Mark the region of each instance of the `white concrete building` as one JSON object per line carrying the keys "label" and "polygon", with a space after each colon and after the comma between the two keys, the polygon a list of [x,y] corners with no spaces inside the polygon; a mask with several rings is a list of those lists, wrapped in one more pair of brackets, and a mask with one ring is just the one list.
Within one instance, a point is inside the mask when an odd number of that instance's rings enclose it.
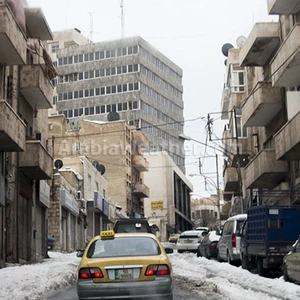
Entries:
{"label": "white concrete building", "polygon": [[145,184],[149,187],[150,194],[149,197],[144,199],[144,212],[148,219],[149,223],[156,224],[159,229],[156,235],[163,241],[167,240],[170,234],[176,232],[180,232],[193,228],[193,222],[191,221],[190,194],[192,191],[192,185],[185,175],[183,173],[175,164],[167,152],[161,151],[163,152],[153,152],[143,154],[149,163],[149,172],[145,172],[144,177]]}

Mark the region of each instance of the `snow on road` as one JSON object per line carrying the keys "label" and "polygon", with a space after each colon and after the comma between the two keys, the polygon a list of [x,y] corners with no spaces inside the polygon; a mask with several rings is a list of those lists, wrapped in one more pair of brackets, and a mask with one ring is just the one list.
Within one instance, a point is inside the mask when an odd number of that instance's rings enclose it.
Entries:
{"label": "snow on road", "polygon": [[[195,254],[190,254],[186,253],[182,254],[175,253],[170,255],[175,275],[179,275],[188,279],[191,284],[192,291],[199,290],[198,294],[203,296],[204,291],[209,299],[252,300],[257,300],[261,299],[268,300],[282,299],[287,300],[291,300],[300,299],[300,286],[292,283],[285,282],[283,277],[277,278],[266,278],[242,269],[241,267],[232,266],[227,263],[220,263],[214,260],[208,260],[202,257],[197,258]],[[210,290],[207,294],[205,290],[210,286]],[[220,298],[215,298],[216,294],[218,294]]]}
{"label": "snow on road", "polygon": [[[240,267],[232,266],[226,263],[220,263],[214,260],[208,260],[190,253],[179,254],[175,252],[169,255],[173,268],[175,280],[175,284],[181,288],[188,291],[193,295],[198,295],[199,299],[214,300],[261,300],[279,300],[277,299],[291,300],[300,299],[300,286],[292,283],[285,282],[282,277],[273,279],[261,277],[244,270]],[[45,299],[45,295],[62,289],[75,283],[77,268],[80,259],[76,257],[75,253],[66,254],[50,252],[50,258],[41,263],[20,266],[16,265],[0,269],[0,299],[21,300],[36,300]]]}

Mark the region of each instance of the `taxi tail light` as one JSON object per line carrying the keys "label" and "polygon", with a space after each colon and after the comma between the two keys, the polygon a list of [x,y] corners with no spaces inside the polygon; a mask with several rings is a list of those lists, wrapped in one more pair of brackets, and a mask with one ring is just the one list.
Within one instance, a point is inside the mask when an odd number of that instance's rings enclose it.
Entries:
{"label": "taxi tail light", "polygon": [[81,268],[79,271],[79,278],[82,279],[98,278],[102,278],[104,277],[102,271],[98,268]]}
{"label": "taxi tail light", "polygon": [[170,275],[170,271],[168,265],[160,265],[156,264],[158,265],[149,265],[146,270],[145,275],[147,276],[164,275]]}

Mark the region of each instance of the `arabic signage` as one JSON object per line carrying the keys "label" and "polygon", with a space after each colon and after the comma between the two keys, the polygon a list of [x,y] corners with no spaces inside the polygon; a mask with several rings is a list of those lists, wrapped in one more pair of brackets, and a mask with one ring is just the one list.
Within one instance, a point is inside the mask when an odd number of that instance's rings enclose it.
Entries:
{"label": "arabic signage", "polygon": [[39,201],[48,208],[50,208],[50,187],[46,182],[46,181],[41,180],[40,182],[39,197]]}
{"label": "arabic signage", "polygon": [[157,201],[152,201],[151,204],[151,210],[162,210],[163,208],[163,200],[159,200]]}
{"label": "arabic signage", "polygon": [[103,199],[103,210],[104,216],[105,214],[108,218],[109,216],[109,204],[107,200],[106,201],[104,197]]}
{"label": "arabic signage", "polygon": [[94,191],[94,207],[101,211],[103,211],[103,202],[102,198],[103,198],[101,194],[96,191]]}
{"label": "arabic signage", "polygon": [[79,216],[79,208],[78,204],[73,195],[71,195],[68,191],[63,189],[62,191],[61,189],[61,206],[65,208],[70,211],[73,215],[78,216]]}

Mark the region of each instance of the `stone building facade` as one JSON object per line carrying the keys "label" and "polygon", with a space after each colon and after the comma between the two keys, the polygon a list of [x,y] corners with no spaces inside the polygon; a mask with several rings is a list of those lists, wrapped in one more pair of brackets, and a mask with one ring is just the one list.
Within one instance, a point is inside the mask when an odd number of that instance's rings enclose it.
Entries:
{"label": "stone building facade", "polygon": [[52,177],[52,143],[47,141],[48,131],[48,126],[47,122],[48,110],[52,106],[53,88],[51,81],[57,75],[47,51],[47,40],[52,40],[52,33],[43,14],[40,9],[28,7],[27,2],[23,0],[24,8],[19,1],[16,7],[11,7],[4,1],[0,2],[0,78],[0,137],[0,268],[9,262],[35,261],[47,256],[47,217],[50,204],[50,191],[46,181]]}
{"label": "stone building facade", "polygon": [[299,73],[300,69],[299,58],[299,31],[300,7],[293,1],[267,0],[269,15],[278,15],[279,22],[261,23],[256,23],[242,47],[238,49],[229,49],[227,63],[227,85],[224,90],[222,102],[223,117],[228,119],[229,123],[224,132],[224,137],[232,137],[224,142],[227,150],[228,162],[224,168],[224,196],[233,203],[236,208],[235,213],[245,212],[249,206],[261,204],[272,205],[299,205],[300,201],[299,142],[299,128],[300,94],[299,90],[300,80]]}
{"label": "stone building facade", "polygon": [[[90,162],[101,165],[104,177],[107,181],[107,190],[96,189],[100,194],[113,205],[117,204],[127,216],[143,216],[143,199],[149,196],[149,188],[144,184],[143,173],[148,171],[149,167],[148,163],[143,157],[143,148],[147,147],[147,139],[142,132],[132,132],[126,121],[118,121],[106,123],[88,120],[82,120],[80,124],[80,129],[74,128],[68,123],[64,115],[49,116],[49,138],[53,136],[54,144],[54,157],[63,161],[69,157],[86,156]],[[85,193],[95,192],[95,187],[91,188]],[[86,200],[95,199],[91,196],[86,196]]]}

